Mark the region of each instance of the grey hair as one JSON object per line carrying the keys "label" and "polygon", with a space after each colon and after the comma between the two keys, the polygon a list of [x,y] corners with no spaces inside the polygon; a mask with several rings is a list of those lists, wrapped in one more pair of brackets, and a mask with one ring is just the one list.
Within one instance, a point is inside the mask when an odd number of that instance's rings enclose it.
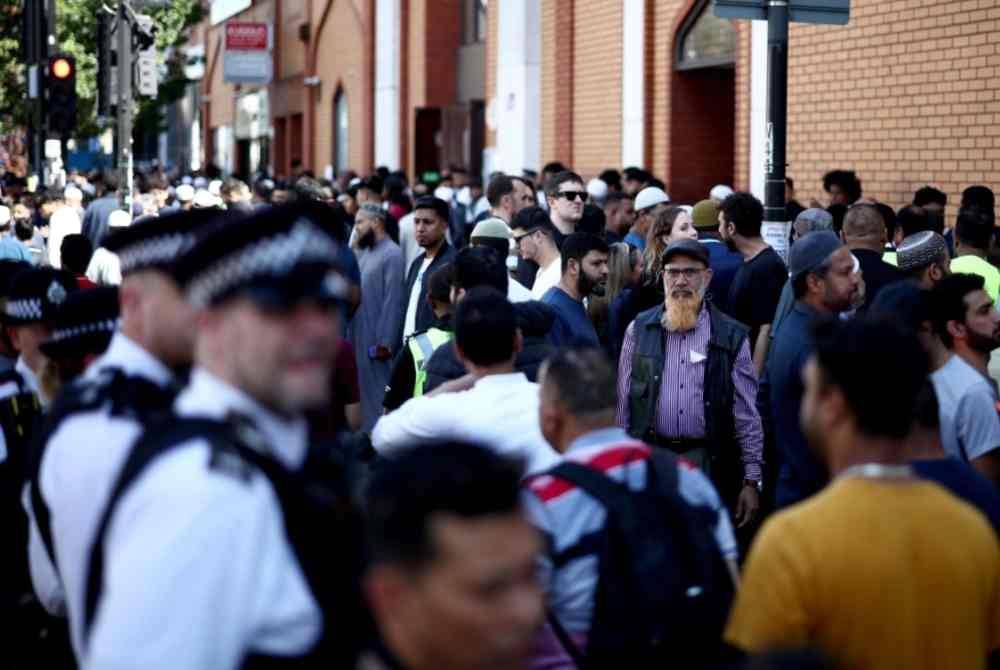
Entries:
{"label": "grey hair", "polygon": [[378,205],[371,203],[365,203],[359,206],[359,213],[364,213],[372,217],[376,218],[384,225],[387,219],[387,212]]}

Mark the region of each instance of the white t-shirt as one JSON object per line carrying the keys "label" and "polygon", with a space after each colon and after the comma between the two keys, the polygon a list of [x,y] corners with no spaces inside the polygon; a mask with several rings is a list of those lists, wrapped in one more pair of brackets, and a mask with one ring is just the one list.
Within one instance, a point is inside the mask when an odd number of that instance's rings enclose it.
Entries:
{"label": "white t-shirt", "polygon": [[548,266],[541,268],[537,274],[531,291],[533,299],[540,300],[549,289],[559,283],[561,276],[561,256],[557,256]]}
{"label": "white t-shirt", "polygon": [[82,230],[81,221],[75,210],[70,206],[61,207],[52,214],[49,221],[48,255],[49,265],[61,270],[61,245],[64,238],[71,234],[80,234]]}
{"label": "white t-shirt", "polygon": [[420,298],[422,294],[423,280],[424,275],[430,265],[433,261],[433,258],[425,257],[422,262],[416,279],[410,293],[404,325],[404,330],[403,334],[404,340],[416,331],[416,317]]}
{"label": "white t-shirt", "polygon": [[508,299],[511,303],[527,302],[533,300],[532,292],[513,278],[509,278],[507,295]]}

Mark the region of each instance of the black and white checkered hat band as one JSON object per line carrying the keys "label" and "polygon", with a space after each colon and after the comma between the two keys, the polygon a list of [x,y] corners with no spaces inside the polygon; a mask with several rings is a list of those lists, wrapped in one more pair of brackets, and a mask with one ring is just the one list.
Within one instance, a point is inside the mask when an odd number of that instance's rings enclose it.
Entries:
{"label": "black and white checkered hat band", "polygon": [[41,299],[25,299],[21,300],[8,301],[5,307],[5,312],[8,317],[23,321],[38,321],[42,320],[42,303]]}
{"label": "black and white checkered hat band", "polygon": [[143,240],[122,249],[118,253],[122,273],[127,273],[139,268],[167,264],[173,262],[182,253],[188,250],[194,244],[195,236],[188,234],[176,233],[158,237],[154,237]]}
{"label": "black and white checkered hat band", "polygon": [[118,327],[120,321],[116,319],[107,319],[63,329],[54,330],[49,337],[49,342],[58,342],[73,338],[91,334],[108,332],[113,333]]}
{"label": "black and white checkered hat band", "polygon": [[318,261],[331,261],[336,258],[337,246],[329,236],[314,224],[305,219],[299,219],[287,233],[265,238],[224,257],[210,266],[189,283],[187,294],[189,302],[196,307],[206,307],[215,298],[258,276],[282,277],[290,273],[297,264]]}

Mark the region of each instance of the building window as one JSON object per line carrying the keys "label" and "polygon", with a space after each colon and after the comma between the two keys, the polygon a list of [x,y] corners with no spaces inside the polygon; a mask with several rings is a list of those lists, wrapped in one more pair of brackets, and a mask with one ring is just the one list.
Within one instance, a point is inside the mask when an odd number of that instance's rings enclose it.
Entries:
{"label": "building window", "polygon": [[334,134],[333,153],[333,164],[334,174],[338,175],[348,169],[349,116],[346,95],[342,88],[336,92],[333,103]]}
{"label": "building window", "polygon": [[710,67],[731,66],[735,64],[736,46],[736,32],[732,21],[716,17],[713,11],[711,0],[704,0],[694,7],[682,25],[678,35],[676,59],[676,69],[692,69]]}
{"label": "building window", "polygon": [[487,26],[487,0],[462,0],[462,44],[466,45],[484,42],[486,38]]}

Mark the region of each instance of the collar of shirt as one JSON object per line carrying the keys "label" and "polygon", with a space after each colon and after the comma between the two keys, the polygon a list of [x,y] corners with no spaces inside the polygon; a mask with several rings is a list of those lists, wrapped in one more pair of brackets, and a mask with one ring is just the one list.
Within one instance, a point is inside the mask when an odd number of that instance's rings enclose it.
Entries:
{"label": "collar of shirt", "polygon": [[44,405],[48,404],[46,403],[41,392],[38,378],[32,369],[27,364],[23,358],[19,356],[15,365],[15,370],[20,373],[29,389],[38,396],[39,401]]}
{"label": "collar of shirt", "polygon": [[485,376],[477,380],[474,385],[475,388],[492,388],[516,384],[530,383],[526,376],[523,372],[513,372],[511,373],[494,374]]}
{"label": "collar of shirt", "polygon": [[305,460],[308,441],[306,421],[300,416],[290,420],[284,419],[262,406],[245,393],[202,368],[196,368],[192,373],[190,383],[175,402],[175,411],[182,416],[196,416],[222,419],[235,412],[249,418],[263,434],[266,442],[272,449],[272,455],[286,467],[294,470],[300,468]]}
{"label": "collar of shirt", "polygon": [[119,331],[114,334],[106,352],[89,367],[86,373],[87,379],[95,377],[101,372],[110,368],[119,368],[127,375],[145,378],[160,386],[167,387],[176,380],[173,372],[158,359],[141,346]]}
{"label": "collar of shirt", "polygon": [[576,455],[586,452],[602,450],[611,445],[626,443],[639,443],[622,428],[615,426],[611,426],[586,433],[578,437],[569,444],[566,452]]}

